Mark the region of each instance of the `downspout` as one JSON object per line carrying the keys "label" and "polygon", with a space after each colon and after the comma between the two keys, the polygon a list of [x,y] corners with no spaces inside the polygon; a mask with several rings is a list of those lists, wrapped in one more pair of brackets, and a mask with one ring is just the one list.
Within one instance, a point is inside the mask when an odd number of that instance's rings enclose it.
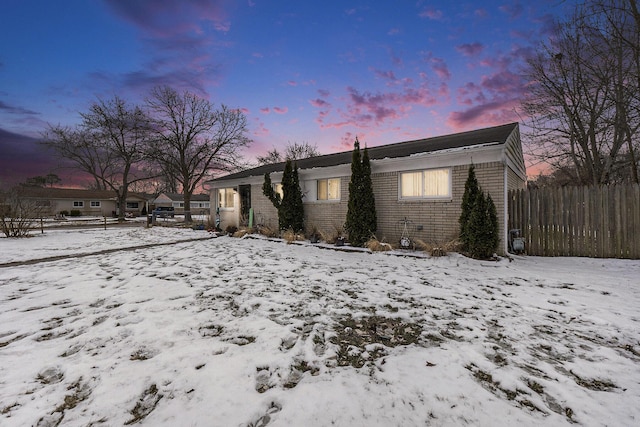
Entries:
{"label": "downspout", "polygon": [[506,153],[503,148],[502,160],[503,164],[503,205],[503,229],[502,240],[503,252],[505,256],[508,254],[508,163],[506,157]]}

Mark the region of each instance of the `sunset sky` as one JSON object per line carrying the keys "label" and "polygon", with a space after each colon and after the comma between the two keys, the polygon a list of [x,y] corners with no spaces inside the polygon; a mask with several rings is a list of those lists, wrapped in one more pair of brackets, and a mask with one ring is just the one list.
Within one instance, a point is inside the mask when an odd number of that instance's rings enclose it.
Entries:
{"label": "sunset sky", "polygon": [[0,181],[50,173],[66,174],[35,141],[49,124],[73,125],[79,122],[79,114],[98,98],[108,99],[116,95],[135,103],[142,102],[152,87],[166,84],[180,90],[189,90],[214,102],[245,110],[253,143],[244,155],[248,161],[272,148],[299,141],[317,145],[322,154],[351,149],[355,136],[368,147],[518,121],[518,106],[526,84],[519,70],[538,42],[547,38],[554,18],[563,16],[575,1],[549,0],[526,1],[510,0],[459,1],[442,0],[382,1],[175,0],[5,0],[0,15]]}

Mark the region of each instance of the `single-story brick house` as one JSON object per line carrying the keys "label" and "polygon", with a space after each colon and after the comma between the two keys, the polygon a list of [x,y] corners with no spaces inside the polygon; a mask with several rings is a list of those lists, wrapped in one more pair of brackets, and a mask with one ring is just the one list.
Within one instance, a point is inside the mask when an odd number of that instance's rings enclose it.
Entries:
{"label": "single-story brick house", "polygon": [[[499,252],[505,253],[507,246],[507,190],[525,188],[526,176],[518,122],[504,125],[459,133],[374,147],[368,149],[371,161],[372,179],[378,222],[377,238],[396,243],[408,233],[410,238],[432,243],[443,243],[456,238],[459,232],[458,220],[469,166],[474,165],[477,179],[483,190],[490,193],[497,209],[502,240]],[[305,226],[328,232],[343,226],[346,218],[350,175],[351,151],[298,160],[299,178],[304,196]],[[248,217],[249,208],[253,208],[255,223],[277,227],[277,211],[261,191],[265,173],[271,173],[272,184],[276,187],[281,180],[284,162],[241,171],[209,181],[212,208],[219,210],[222,229],[229,225],[240,226]]]}
{"label": "single-story brick house", "polygon": [[[176,193],[160,193],[153,201],[154,208],[161,207],[173,207],[176,214],[184,214],[184,195]],[[210,201],[210,196],[207,194],[192,194],[190,206],[192,214],[197,214],[204,210],[208,214],[211,208]]]}
{"label": "single-story brick house", "polygon": [[[114,192],[109,190],[94,190],[59,188],[22,187],[20,194],[21,198],[29,200],[34,200],[35,204],[43,215],[55,215],[65,211],[70,213],[73,210],[78,210],[84,216],[111,216],[118,211],[117,200]],[[125,211],[132,215],[139,216],[146,205],[148,199],[142,194],[129,192],[126,203]]]}

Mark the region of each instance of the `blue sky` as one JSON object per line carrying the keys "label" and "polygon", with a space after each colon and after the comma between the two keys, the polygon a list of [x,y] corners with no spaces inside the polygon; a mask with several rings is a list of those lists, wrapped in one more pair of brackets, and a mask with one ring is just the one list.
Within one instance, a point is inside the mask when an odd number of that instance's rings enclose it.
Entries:
{"label": "blue sky", "polygon": [[361,1],[193,0],[189,1],[155,0],[6,0],[0,18],[1,37],[0,54],[0,160],[0,180],[53,173],[63,174],[35,141],[49,124],[74,125],[92,101],[117,95],[133,102],[141,102],[152,87],[165,84],[194,92],[218,104],[241,109],[247,114],[252,145],[244,154],[248,160],[289,142],[315,143],[322,153],[349,150],[356,136],[369,147],[518,121],[517,108],[526,84],[519,71],[535,45],[548,36],[553,17],[563,16],[574,1],[540,0],[534,2],[514,0],[462,1]]}

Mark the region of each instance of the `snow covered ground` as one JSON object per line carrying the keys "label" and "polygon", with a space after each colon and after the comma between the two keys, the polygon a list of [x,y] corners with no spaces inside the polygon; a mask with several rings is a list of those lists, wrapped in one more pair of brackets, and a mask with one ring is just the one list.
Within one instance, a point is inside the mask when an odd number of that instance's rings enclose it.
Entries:
{"label": "snow covered ground", "polygon": [[112,426],[128,424],[155,426],[442,426],[639,425],[640,418],[640,261],[517,257],[513,261],[479,262],[454,254],[439,258],[412,258],[379,253],[347,252],[253,238],[208,238],[204,231],[141,227],[47,232],[22,241],[0,238],[0,263],[202,237],[206,239],[40,263],[0,268],[0,426]]}

